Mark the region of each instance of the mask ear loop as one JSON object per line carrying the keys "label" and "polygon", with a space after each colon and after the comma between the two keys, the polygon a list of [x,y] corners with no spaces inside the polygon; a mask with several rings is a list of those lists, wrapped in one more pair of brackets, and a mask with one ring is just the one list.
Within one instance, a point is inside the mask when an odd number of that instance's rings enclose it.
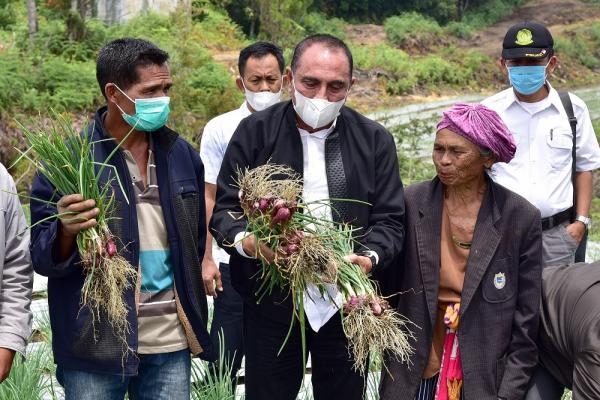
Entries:
{"label": "mask ear loop", "polygon": [[[134,104],[135,107],[136,103],[136,102],[129,97],[126,93],[119,88],[119,86],[114,83],[112,84],[128,99]],[[114,103],[122,114],[130,117],[134,117],[133,116],[128,114],[120,107],[118,103],[114,102],[116,103]],[[135,129],[139,121],[139,117],[138,119],[132,127],[132,129]]]}
{"label": "mask ear loop", "polygon": [[130,97],[122,90],[121,89],[117,84],[113,83],[113,84],[117,89],[118,90],[134,104],[136,103],[135,100],[134,100]]}
{"label": "mask ear loop", "polygon": [[277,93],[282,94],[283,88],[283,83],[284,75],[282,74],[280,81],[281,79],[281,83],[279,91],[275,93]]}
{"label": "mask ear loop", "polygon": [[[136,103],[133,99],[132,99],[115,83],[112,84],[129,100],[134,104],[135,107]],[[115,102],[115,104],[119,110],[122,114],[129,115],[120,107],[118,103]],[[136,124],[137,126],[137,121]]]}
{"label": "mask ear loop", "polygon": [[545,68],[545,80],[547,80],[548,74],[548,73],[547,69],[552,60],[551,57],[550,59],[546,65]]}

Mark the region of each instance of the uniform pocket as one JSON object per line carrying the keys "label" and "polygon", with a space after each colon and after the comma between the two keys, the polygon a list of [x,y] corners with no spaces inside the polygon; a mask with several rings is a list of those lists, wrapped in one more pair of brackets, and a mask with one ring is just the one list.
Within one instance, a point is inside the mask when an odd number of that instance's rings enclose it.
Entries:
{"label": "uniform pocket", "polygon": [[573,142],[572,133],[570,129],[558,128],[550,131],[546,137],[546,142],[549,148],[549,160],[550,164],[553,169],[561,169],[571,163],[571,154]]}
{"label": "uniform pocket", "polygon": [[490,303],[498,303],[507,301],[513,297],[515,293],[515,281],[518,277],[514,276],[514,272],[511,267],[512,263],[512,259],[510,257],[502,259],[495,260],[489,267],[482,281],[482,291],[484,299]]}

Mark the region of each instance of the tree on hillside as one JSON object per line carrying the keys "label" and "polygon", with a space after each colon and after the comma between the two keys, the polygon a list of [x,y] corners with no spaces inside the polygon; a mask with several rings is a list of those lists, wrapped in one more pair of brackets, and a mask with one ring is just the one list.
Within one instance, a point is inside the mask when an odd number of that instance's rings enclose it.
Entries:
{"label": "tree on hillside", "polygon": [[457,20],[460,21],[461,21],[465,11],[469,3],[469,0],[456,0]]}
{"label": "tree on hillside", "polygon": [[35,0],[27,0],[26,3],[28,19],[28,33],[30,38],[36,34],[38,30],[38,23],[36,3]]}
{"label": "tree on hillside", "polygon": [[[260,26],[260,0],[212,0],[211,4],[218,7],[226,10],[230,18],[237,23],[248,36],[252,38],[258,34]],[[199,0],[195,0],[195,2],[200,2]]]}
{"label": "tree on hillside", "polygon": [[260,35],[277,43],[282,46],[290,46],[295,44],[304,35],[304,30],[300,24],[296,21],[306,14],[308,7],[312,4],[312,0],[259,0],[260,30]]}
{"label": "tree on hillside", "polygon": [[522,4],[525,0],[315,0],[310,10],[324,13],[329,17],[337,17],[354,22],[369,22],[380,23],[390,16],[395,16],[407,12],[416,12],[436,19],[441,25],[451,21],[461,21],[467,9],[471,11],[477,9],[487,10]]}

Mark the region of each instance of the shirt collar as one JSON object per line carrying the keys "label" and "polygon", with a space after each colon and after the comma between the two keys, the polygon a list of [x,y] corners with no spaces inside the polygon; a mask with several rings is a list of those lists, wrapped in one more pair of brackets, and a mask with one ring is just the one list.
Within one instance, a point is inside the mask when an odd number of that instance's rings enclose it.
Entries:
{"label": "shirt collar", "polygon": [[[501,103],[505,111],[514,104],[518,105],[522,102],[517,98],[513,88],[511,87],[507,90],[508,92]],[[546,84],[548,88],[548,92],[549,92],[547,97],[550,101],[550,105],[555,107],[558,110],[560,110],[562,104],[558,93],[551,85],[547,80],[545,84]]]}
{"label": "shirt collar", "polygon": [[252,114],[252,113],[249,108],[247,101],[244,101],[240,107],[239,109],[243,115],[245,117],[246,117]]}
{"label": "shirt collar", "polygon": [[300,131],[301,136],[311,136],[316,138],[325,139],[329,134],[335,130],[336,125],[337,121],[337,117],[336,117],[331,126],[325,129],[324,129],[310,133],[306,130],[299,127],[298,126],[299,133]]}

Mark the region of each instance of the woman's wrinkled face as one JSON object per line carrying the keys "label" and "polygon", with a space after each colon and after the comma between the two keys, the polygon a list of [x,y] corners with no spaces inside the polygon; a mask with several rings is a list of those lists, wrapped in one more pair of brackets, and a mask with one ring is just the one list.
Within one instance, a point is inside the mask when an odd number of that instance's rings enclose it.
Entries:
{"label": "woman's wrinkled face", "polygon": [[451,186],[461,186],[481,179],[484,173],[485,169],[490,167],[493,163],[493,158],[482,156],[480,148],[469,140],[447,129],[442,129],[437,132],[433,148],[432,158],[439,178],[444,185]]}

